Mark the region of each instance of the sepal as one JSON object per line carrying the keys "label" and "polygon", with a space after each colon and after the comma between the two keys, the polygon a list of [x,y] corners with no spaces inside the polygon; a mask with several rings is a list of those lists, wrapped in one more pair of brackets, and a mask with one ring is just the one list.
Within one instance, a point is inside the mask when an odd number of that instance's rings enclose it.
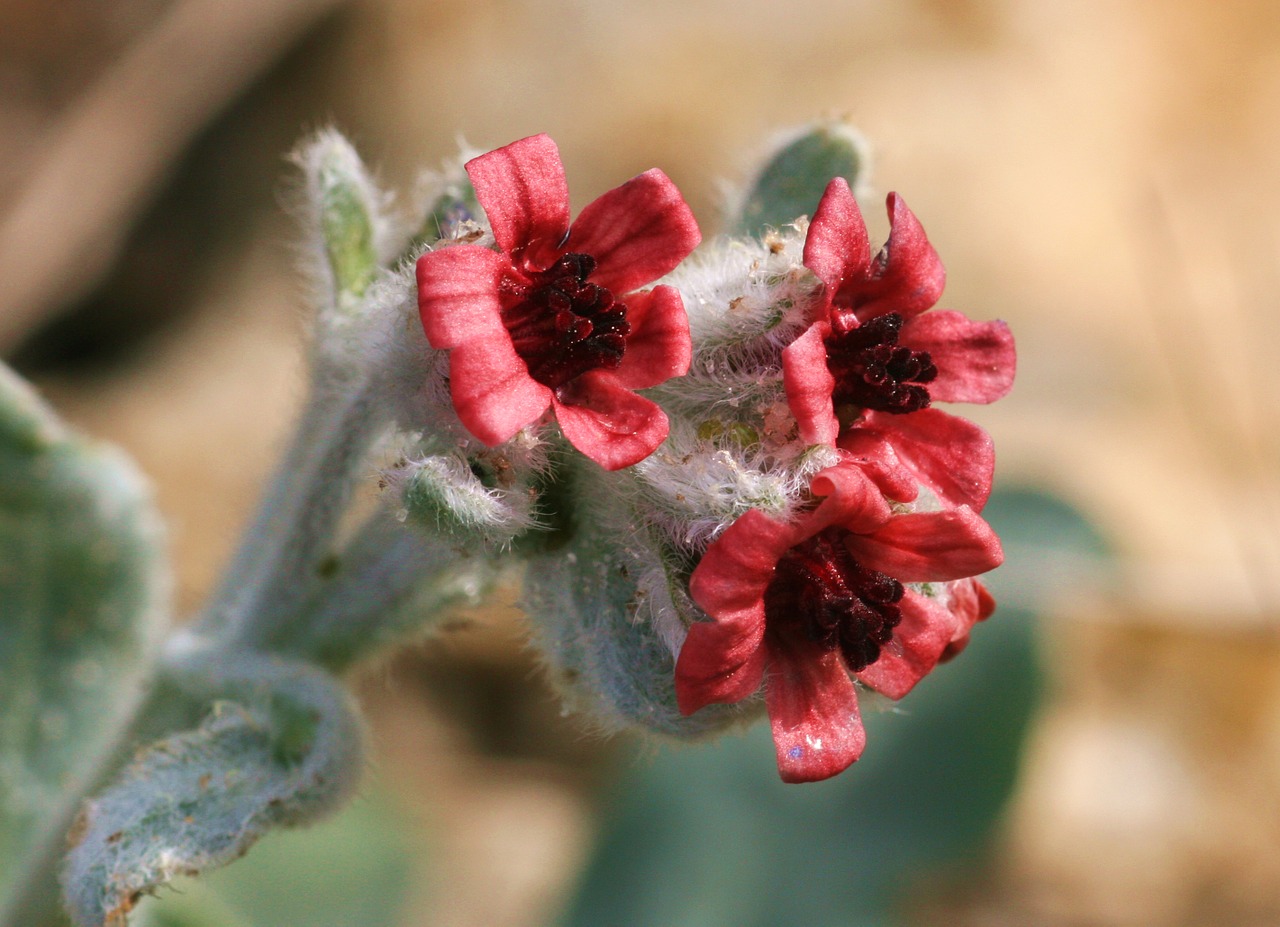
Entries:
{"label": "sepal", "polygon": [[680,713],[674,689],[674,661],[688,626],[699,614],[687,594],[688,557],[643,525],[618,485],[625,477],[587,474],[579,498],[591,500],[590,510],[580,514],[569,542],[559,550],[531,558],[526,573],[523,604],[534,626],[534,639],[567,703],[608,732],[631,728],[680,739],[698,737],[727,727],[758,712],[756,703],[735,706],[715,705],[689,718]]}

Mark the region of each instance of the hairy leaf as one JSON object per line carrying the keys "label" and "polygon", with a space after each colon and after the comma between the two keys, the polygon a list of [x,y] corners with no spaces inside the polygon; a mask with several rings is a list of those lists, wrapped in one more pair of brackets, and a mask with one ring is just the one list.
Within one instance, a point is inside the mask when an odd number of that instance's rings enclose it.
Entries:
{"label": "hairy leaf", "polygon": [[833,122],[815,126],[790,139],[771,155],[754,181],[735,223],[735,232],[742,235],[760,234],[767,228],[779,228],[803,216],[812,216],[829,181],[836,177],[844,177],[855,192],[866,169],[868,158],[866,146],[860,135],[843,123]]}
{"label": "hairy leaf", "polygon": [[210,654],[192,659],[184,669],[195,688],[226,692],[236,700],[219,701],[200,728],[171,736],[143,752],[105,793],[87,804],[63,876],[66,902],[75,922],[83,927],[122,923],[138,898],[182,875],[198,874],[236,859],[272,826],[302,824],[335,808],[352,790],[361,769],[362,741],[359,722],[346,694],[325,674],[307,666],[249,654]]}
{"label": "hairy leaf", "polygon": [[138,695],[140,676],[166,612],[169,585],[160,525],[147,487],[134,466],[116,449],[92,443],[68,431],[18,377],[0,365],[0,861],[0,901],[28,879],[16,859],[37,860],[58,849],[74,811],[74,797],[83,790],[117,735]]}

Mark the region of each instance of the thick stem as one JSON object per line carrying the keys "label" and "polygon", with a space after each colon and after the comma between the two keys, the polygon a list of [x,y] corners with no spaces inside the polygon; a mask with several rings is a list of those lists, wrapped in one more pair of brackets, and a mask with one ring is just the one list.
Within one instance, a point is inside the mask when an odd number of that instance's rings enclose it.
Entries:
{"label": "thick stem", "polygon": [[353,480],[388,418],[375,402],[380,378],[368,376],[345,391],[328,384],[313,389],[311,402],[304,413],[291,444],[264,497],[255,518],[201,619],[201,631],[250,647],[258,647],[275,637],[281,624],[295,615],[318,581],[317,566],[327,553],[350,495]]}
{"label": "thick stem", "polygon": [[330,583],[319,590],[295,624],[290,639],[273,640],[271,649],[312,659],[338,673],[365,654],[428,624],[427,615],[438,617],[454,604],[473,603],[497,581],[498,569],[480,550],[471,551],[442,539],[431,539],[398,523],[388,512],[376,512],[344,551],[336,574]]}

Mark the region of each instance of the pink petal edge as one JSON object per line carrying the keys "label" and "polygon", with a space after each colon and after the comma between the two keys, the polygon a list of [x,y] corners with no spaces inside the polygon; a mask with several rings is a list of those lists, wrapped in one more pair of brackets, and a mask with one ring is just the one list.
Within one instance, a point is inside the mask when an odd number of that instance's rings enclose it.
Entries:
{"label": "pink petal edge", "polygon": [[607,470],[617,470],[633,465],[651,454],[666,438],[669,426],[667,417],[659,406],[619,384],[613,374],[597,370],[582,374],[564,386],[552,400],[557,420],[566,439],[583,454]]}
{"label": "pink petal edge", "polygon": [[563,167],[556,144],[544,133],[516,141],[468,161],[465,168],[488,219],[498,246],[508,254],[519,254],[536,243],[545,248],[559,244],[570,227],[569,193]]}
{"label": "pink petal edge", "polygon": [[563,250],[584,252],[598,261],[591,281],[621,296],[652,282],[674,269],[701,241],[701,234],[691,211],[673,182],[660,170],[652,169],[603,194],[584,209],[575,220]]}
{"label": "pink petal edge", "polygon": [[632,293],[627,298],[627,321],[633,326],[626,340],[626,348],[621,365],[613,372],[619,383],[629,389],[641,389],[655,386],[671,378],[686,374],[691,363],[692,351],[688,318],[680,293],[673,287],[662,285],[651,290]]}
{"label": "pink petal edge", "polygon": [[857,693],[838,651],[821,652],[803,645],[791,650],[771,638],[767,644],[769,663],[765,684],[766,699],[780,776],[787,783],[818,781],[838,774],[858,759],[863,751],[866,737],[859,712]]}
{"label": "pink petal edge", "polygon": [[835,444],[839,431],[839,424],[835,416],[832,397],[836,382],[827,365],[827,353],[824,340],[830,332],[830,326],[824,320],[813,324],[782,351],[784,389],[788,405],[796,421],[800,438],[810,444]]}

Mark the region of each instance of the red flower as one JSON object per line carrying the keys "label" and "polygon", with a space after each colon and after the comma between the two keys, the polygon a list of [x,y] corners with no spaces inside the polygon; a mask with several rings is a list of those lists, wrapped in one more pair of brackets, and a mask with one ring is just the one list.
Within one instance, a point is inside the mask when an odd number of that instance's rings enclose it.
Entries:
{"label": "red flower", "polygon": [[608,470],[629,466],[649,455],[667,435],[667,417],[657,405],[633,392],[687,372],[691,354],[688,323],[679,293],[671,286],[637,289],[672,270],[701,240],[697,224],[678,190],[661,171],[651,170],[594,200],[570,226],[568,191],[558,151],[552,139],[540,134],[477,157],[465,166],[494,234],[499,251],[464,243],[425,253],[417,264],[419,307],[427,339],[434,348],[449,350],[451,396],[458,417],[473,435],[490,446],[503,442],[551,408],[569,442]]}
{"label": "red flower", "polygon": [[994,460],[989,437],[976,425],[929,407],[935,401],[989,403],[1005,395],[1012,386],[1016,361],[1013,339],[1003,322],[973,322],[957,311],[928,311],[941,295],[946,273],[918,221],[896,193],[887,198],[892,232],[879,255],[873,261],[864,220],[846,181],[838,178],[829,183],[808,230],[803,262],[826,284],[817,320],[783,351],[784,386],[804,441],[837,445],[867,460],[888,476],[885,491],[904,501],[915,498],[917,479],[946,503],[981,508],[989,494]]}
{"label": "red flower", "polygon": [[[781,777],[788,782],[820,780],[840,772],[859,757],[866,741],[851,676],[892,698],[902,698],[955,644],[963,641],[973,623],[990,612],[990,597],[969,577],[997,566],[1003,557],[998,540],[987,524],[967,506],[930,513],[895,515],[869,477],[859,468],[845,465],[824,470],[811,483],[813,494],[824,497],[818,506],[790,525],[753,510],[740,517],[709,547],[690,579],[690,595],[714,620],[692,624],[676,664],[675,683],[679,709],[687,715],[712,702],[736,702],[754,693],[763,683]],[[941,597],[929,598],[903,584],[918,582],[948,583]]]}

